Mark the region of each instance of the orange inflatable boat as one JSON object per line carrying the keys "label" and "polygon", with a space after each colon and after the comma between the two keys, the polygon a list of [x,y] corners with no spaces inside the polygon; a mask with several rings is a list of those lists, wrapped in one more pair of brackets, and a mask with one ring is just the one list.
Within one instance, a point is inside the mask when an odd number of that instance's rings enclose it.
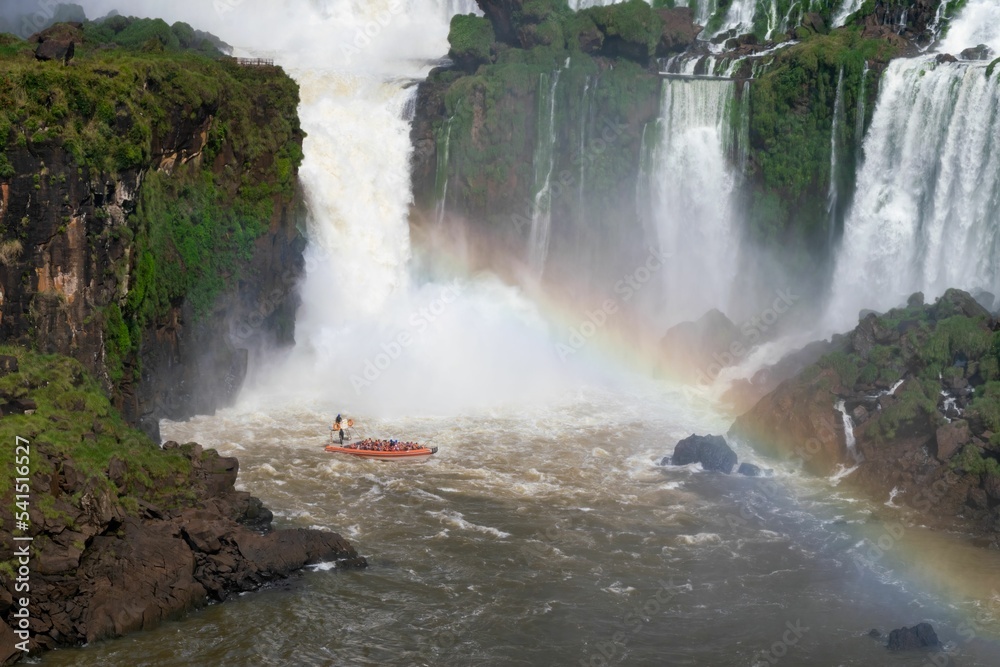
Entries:
{"label": "orange inflatable boat", "polygon": [[363,441],[342,446],[330,445],[325,447],[326,452],[347,454],[359,457],[387,460],[402,459],[410,459],[430,456],[438,452],[438,447],[428,447],[411,443],[391,443],[383,441]]}

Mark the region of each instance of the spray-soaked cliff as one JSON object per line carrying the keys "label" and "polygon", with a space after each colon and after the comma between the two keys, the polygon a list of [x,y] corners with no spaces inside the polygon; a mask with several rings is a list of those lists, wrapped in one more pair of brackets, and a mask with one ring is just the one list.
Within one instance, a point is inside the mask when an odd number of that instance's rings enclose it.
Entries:
{"label": "spray-soaked cliff", "polygon": [[796,285],[820,311],[855,188],[863,140],[875,109],[881,73],[893,57],[919,54],[947,28],[955,3],[933,1],[868,3],[833,2],[773,3],[768,13],[755,2],[699,3],[696,12],[688,8],[654,9],[640,0],[618,4],[566,3],[479,2],[485,17],[459,16],[452,21],[450,67],[436,70],[421,87],[413,129],[415,199],[421,225],[459,229],[476,257],[498,254],[519,257],[529,273],[553,282],[572,283],[579,293],[600,292],[638,264],[652,246],[672,259],[642,295],[666,324],[696,317],[715,306],[735,320],[757,314],[779,288]]}
{"label": "spray-soaked cliff", "polygon": [[155,432],[157,419],[208,411],[235,395],[245,375],[248,350],[264,340],[290,341],[294,304],[287,298],[299,272],[302,243],[296,230],[297,177],[302,137],[297,118],[298,88],[279,68],[242,66],[218,53],[186,24],[115,17],[103,23],[59,24],[27,42],[0,35],[0,213],[0,336],[74,357],[100,376],[127,418]]}

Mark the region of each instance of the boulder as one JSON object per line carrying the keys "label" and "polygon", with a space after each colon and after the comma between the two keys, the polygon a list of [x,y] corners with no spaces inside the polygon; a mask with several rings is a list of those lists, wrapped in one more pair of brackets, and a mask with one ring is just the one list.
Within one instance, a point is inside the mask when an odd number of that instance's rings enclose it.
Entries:
{"label": "boulder", "polygon": [[971,61],[983,61],[990,60],[993,56],[994,52],[990,47],[984,44],[980,44],[980,45],[963,50],[960,54],[961,59]]}
{"label": "boulder", "polygon": [[724,437],[712,435],[704,436],[693,435],[677,443],[671,461],[672,465],[687,465],[693,463],[700,463],[705,470],[722,472],[726,474],[731,473],[737,462],[737,455],[728,445]]}
{"label": "boulder", "polygon": [[19,367],[17,357],[5,355],[0,355],[0,377],[17,372]]}
{"label": "boulder", "polygon": [[764,475],[763,470],[758,466],[744,462],[740,464],[737,473],[743,475],[751,477],[760,477]]}
{"label": "boulder", "polygon": [[50,39],[40,43],[36,49],[35,54],[36,59],[43,61],[57,60],[67,64],[75,56],[75,43],[72,41],[66,41]]}
{"label": "boulder", "polygon": [[821,34],[825,34],[828,32],[824,21],[821,15],[815,12],[809,12],[802,16],[802,25],[816,33]]}
{"label": "boulder", "polygon": [[477,0],[477,4],[493,27],[496,39],[514,46],[521,46],[517,30],[517,22],[515,17],[520,16],[522,11],[523,0]]}
{"label": "boulder", "polygon": [[925,298],[923,292],[915,292],[908,298],[907,303],[907,308],[914,308],[923,307],[925,304]]}
{"label": "boulder", "polygon": [[961,420],[957,420],[942,426],[938,428],[936,433],[937,451],[936,457],[943,463],[949,461],[954,454],[962,449],[963,446],[970,441],[972,437],[968,422]]}
{"label": "boulder", "polygon": [[996,297],[993,293],[983,290],[977,290],[972,293],[973,298],[986,310],[992,312],[996,301]]}
{"label": "boulder", "polygon": [[982,486],[989,498],[995,502],[1000,500],[1000,476],[993,474],[984,474],[982,482]]}
{"label": "boulder", "polygon": [[935,59],[938,64],[953,63],[957,62],[957,58],[950,54],[943,53],[937,55]]}
{"label": "boulder", "polygon": [[748,412],[736,419],[728,434],[730,438],[743,439],[764,455],[784,459],[799,459],[807,472],[826,477],[834,472],[838,464],[846,462],[846,449],[843,436],[842,415],[833,408],[838,399],[831,389],[838,382],[836,373],[831,369],[824,369],[810,378],[803,376],[784,382],[773,392],[762,399]]}
{"label": "boulder", "polygon": [[934,305],[934,319],[941,320],[956,315],[961,315],[971,318],[990,318],[990,312],[985,308],[971,295],[964,291],[956,289],[948,289],[945,293]]}
{"label": "boulder", "polygon": [[897,651],[939,647],[940,643],[932,626],[927,623],[921,623],[912,627],[893,630],[889,633],[888,644],[889,650]]}
{"label": "boulder", "polygon": [[679,375],[687,381],[707,385],[713,382],[722,369],[737,362],[750,351],[739,340],[739,328],[720,311],[712,309],[696,321],[680,323],[668,330],[661,341],[662,361],[669,371]]}
{"label": "boulder", "polygon": [[656,10],[663,22],[663,32],[657,47],[656,55],[661,57],[685,51],[688,47],[695,43],[698,35],[703,28],[695,24],[693,10],[688,7],[678,7],[671,9]]}
{"label": "boulder", "polygon": [[19,640],[12,629],[2,620],[0,620],[0,665],[6,665],[15,656],[22,652],[17,648],[16,644]]}

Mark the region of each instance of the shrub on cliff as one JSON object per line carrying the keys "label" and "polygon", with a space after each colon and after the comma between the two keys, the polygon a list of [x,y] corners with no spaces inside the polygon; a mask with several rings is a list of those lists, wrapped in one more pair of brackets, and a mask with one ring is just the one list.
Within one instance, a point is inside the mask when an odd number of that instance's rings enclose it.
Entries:
{"label": "shrub on cliff", "polygon": [[[0,450],[0,465],[5,470],[13,470],[14,442],[16,437],[27,439],[35,450],[43,450],[48,458],[68,461],[78,471],[100,488],[107,488],[126,506],[135,507],[135,494],[169,504],[186,493],[182,485],[190,470],[189,461],[176,453],[164,452],[145,435],[125,424],[95,379],[76,360],[56,355],[41,355],[20,347],[0,346],[0,354],[17,357],[18,371],[0,377],[0,410],[5,411],[0,423],[0,438],[5,444]],[[108,479],[108,468],[113,457],[125,463],[125,471],[117,486]],[[32,456],[32,477],[56,475],[56,470],[39,469],[46,457]],[[1,475],[0,480],[0,500],[10,492],[11,475]],[[34,406],[32,414],[21,414],[9,407],[15,402]]]}
{"label": "shrub on cliff", "polygon": [[659,15],[643,0],[627,0],[629,1],[602,7],[593,7],[579,12],[589,17],[604,35],[604,50],[607,55],[625,57],[644,62],[654,55],[663,31],[663,22]]}
{"label": "shrub on cliff", "polygon": [[472,71],[480,64],[490,61],[495,38],[492,24],[485,18],[469,15],[457,15],[452,18],[448,38],[450,47],[449,56],[464,69]]}

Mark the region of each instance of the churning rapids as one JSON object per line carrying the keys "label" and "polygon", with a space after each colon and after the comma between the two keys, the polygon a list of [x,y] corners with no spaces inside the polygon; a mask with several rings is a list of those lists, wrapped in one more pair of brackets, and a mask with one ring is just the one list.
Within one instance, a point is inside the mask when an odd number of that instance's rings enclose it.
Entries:
{"label": "churning rapids", "polygon": [[[655,463],[690,433],[723,433],[730,425],[708,398],[619,370],[599,353],[562,365],[552,354],[555,341],[542,307],[488,278],[464,276],[432,251],[414,264],[405,220],[409,198],[408,83],[426,74],[430,60],[446,51],[447,12],[470,10],[471,2],[295,2],[299,12],[232,1],[213,29],[231,42],[265,44],[302,86],[306,155],[301,174],[312,216],[296,349],[269,368],[259,368],[236,407],[183,423],[163,423],[164,439],[198,442],[240,459],[239,486],[262,498],[280,524],[341,531],[370,561],[368,570],[341,572],[323,565],[274,588],[202,610],[148,632],[79,649],[48,652],[34,664],[63,665],[626,665],[992,665],[1000,654],[988,639],[1000,634],[1000,561],[957,538],[898,525],[890,507],[851,500],[830,480],[812,480],[766,460],[774,475],[761,479],[703,473],[698,466],[660,469]],[[326,454],[331,417],[343,409],[374,435],[418,440],[440,447],[439,455],[420,463],[382,463]],[[927,620],[946,643],[946,654],[893,655],[866,634],[874,627],[885,631]],[[349,379],[408,327],[417,340],[363,388]],[[439,298],[448,305],[420,328],[409,315]],[[201,9],[177,4],[171,11],[201,28],[206,20]],[[355,35],[381,11],[391,18],[364,41]],[[296,15],[294,38],[279,32]],[[755,460],[752,452],[735,443],[741,460]],[[291,52],[290,43],[316,47]]]}

